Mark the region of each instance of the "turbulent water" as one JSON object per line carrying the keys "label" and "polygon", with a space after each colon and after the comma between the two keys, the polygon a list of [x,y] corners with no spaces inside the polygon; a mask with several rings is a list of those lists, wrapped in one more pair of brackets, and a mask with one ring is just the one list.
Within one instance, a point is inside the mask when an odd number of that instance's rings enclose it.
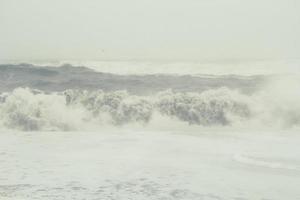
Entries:
{"label": "turbulent water", "polygon": [[95,71],[89,68],[66,65],[57,67],[22,64],[10,65],[2,64],[0,71],[0,200],[73,200],[92,199],[115,200],[261,200],[300,199],[299,185],[300,175],[300,138],[299,134],[300,118],[300,82],[299,75],[266,75],[201,75],[196,73],[186,74],[160,74],[154,73],[120,74]]}
{"label": "turbulent water", "polygon": [[40,67],[27,64],[18,65],[0,65],[1,74],[0,117],[0,129],[7,129],[27,131],[49,131],[98,130],[105,126],[114,126],[121,127],[127,125],[152,126],[153,122],[170,123],[182,123],[188,126],[247,126],[288,127],[296,127],[300,125],[300,107],[299,103],[300,97],[297,87],[299,81],[297,77],[265,76],[204,76],[144,75],[116,75],[96,72],[88,68],[65,65],[61,67]]}

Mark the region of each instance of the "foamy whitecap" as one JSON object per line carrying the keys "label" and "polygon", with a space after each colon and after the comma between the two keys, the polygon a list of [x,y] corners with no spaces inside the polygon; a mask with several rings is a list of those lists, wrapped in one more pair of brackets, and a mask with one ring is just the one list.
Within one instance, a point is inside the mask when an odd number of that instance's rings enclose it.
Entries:
{"label": "foamy whitecap", "polygon": [[143,126],[148,126],[159,114],[162,118],[168,118],[175,123],[181,121],[191,126],[206,126],[210,127],[217,126],[251,126],[251,124],[272,127],[276,126],[283,127],[299,126],[300,122],[300,108],[292,104],[287,105],[287,97],[274,101],[270,101],[270,97],[265,92],[251,95],[242,94],[238,91],[225,88],[204,91],[200,93],[192,92],[186,93],[174,92],[171,90],[163,91],[151,96],[139,96],[129,94],[125,91],[105,92],[101,90],[94,91],[78,90],[68,90],[61,92],[46,93],[42,91],[34,90],[27,88],[18,88],[11,92],[2,94],[0,104],[0,118],[1,128],[26,131],[41,130],[60,130],[64,131],[73,130],[80,130],[101,129],[102,126],[115,126],[119,127],[130,124],[139,124]]}

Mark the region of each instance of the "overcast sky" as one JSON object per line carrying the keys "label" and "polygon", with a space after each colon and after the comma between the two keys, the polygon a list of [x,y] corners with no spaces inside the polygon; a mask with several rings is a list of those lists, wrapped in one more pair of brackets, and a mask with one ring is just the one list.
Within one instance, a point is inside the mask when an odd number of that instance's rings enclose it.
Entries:
{"label": "overcast sky", "polygon": [[231,60],[274,59],[300,58],[300,0],[294,0],[0,0],[0,59],[20,60],[25,59],[60,59],[91,60],[112,59],[121,60],[125,59],[152,60]]}

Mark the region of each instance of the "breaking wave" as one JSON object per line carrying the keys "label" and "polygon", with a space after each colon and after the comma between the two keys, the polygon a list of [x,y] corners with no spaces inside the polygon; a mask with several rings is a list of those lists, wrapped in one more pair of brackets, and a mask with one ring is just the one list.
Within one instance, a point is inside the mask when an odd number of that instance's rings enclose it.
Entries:
{"label": "breaking wave", "polygon": [[[270,93],[263,92],[251,95],[242,94],[237,91],[226,88],[222,88],[210,90],[199,93],[194,92],[188,93],[173,92],[172,90],[163,91],[151,96],[141,96],[131,95],[124,91],[106,92],[102,91],[68,90],[61,92],[48,93],[41,91],[28,88],[18,88],[10,92],[0,94],[0,128],[25,131],[63,131],[86,130],[101,130],[102,127],[107,126],[122,127],[129,124],[137,124],[143,126],[149,126],[158,116],[162,119],[168,119],[168,123],[184,123],[191,126],[204,126],[208,127],[219,126],[248,126],[255,125],[289,127],[300,125],[300,109],[297,103],[286,102],[277,100],[275,102]],[[167,123],[162,120],[159,123]]]}

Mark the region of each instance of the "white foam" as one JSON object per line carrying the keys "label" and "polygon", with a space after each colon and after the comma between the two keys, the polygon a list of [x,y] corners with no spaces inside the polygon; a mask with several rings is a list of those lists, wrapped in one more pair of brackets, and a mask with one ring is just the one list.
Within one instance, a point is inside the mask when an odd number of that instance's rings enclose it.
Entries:
{"label": "white foam", "polygon": [[[2,93],[0,100],[0,125],[2,129],[25,130],[25,131],[38,130],[61,130],[65,131],[74,130],[98,130],[106,126],[113,126],[120,127],[128,125],[151,127],[153,121],[157,123],[156,117],[162,119],[161,124],[166,123],[162,120],[172,121],[174,123],[183,123],[187,126],[197,126],[201,127],[206,126],[210,127],[219,126],[262,127],[283,127],[288,128],[300,126],[300,107],[299,103],[300,95],[297,95],[298,91],[282,93],[283,90],[280,88],[281,93],[275,93],[276,89],[266,89],[253,95],[242,94],[237,91],[224,88],[209,90],[199,93],[194,92],[188,93],[182,93],[170,91],[161,92],[151,96],[141,96],[131,95],[124,91],[108,92],[96,91],[69,90],[59,93],[55,92],[50,94],[27,88],[18,88],[9,93]],[[170,124],[170,129],[174,126]]]}

